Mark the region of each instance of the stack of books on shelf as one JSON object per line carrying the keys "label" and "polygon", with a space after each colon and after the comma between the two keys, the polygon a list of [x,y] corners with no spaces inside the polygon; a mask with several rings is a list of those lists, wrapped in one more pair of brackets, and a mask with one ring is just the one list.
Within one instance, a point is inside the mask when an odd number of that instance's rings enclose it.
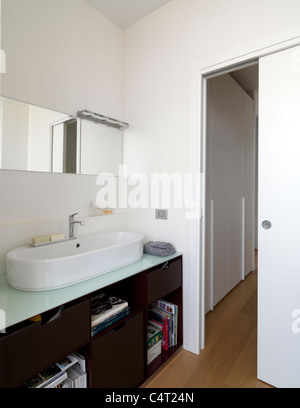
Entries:
{"label": "stack of books on shelf", "polygon": [[87,388],[87,382],[86,365],[85,358],[78,353],[73,354],[68,356],[63,360],[57,364],[62,370],[66,370],[67,374],[67,378],[62,384],[61,388]]}
{"label": "stack of books on shelf", "polygon": [[115,323],[130,314],[130,308],[127,301],[118,298],[113,296],[103,293],[96,296],[92,299],[92,320],[91,324],[92,328],[92,336],[96,335],[111,325]]}
{"label": "stack of books on shelf", "polygon": [[86,371],[85,360],[82,356],[77,353],[73,353],[58,363],[57,363],[35,377],[26,383],[24,385],[22,388],[87,388],[87,376]]}
{"label": "stack of books on shelf", "polygon": [[152,306],[149,310],[149,315],[151,324],[155,324],[157,328],[160,328],[162,332],[162,350],[168,351],[172,347],[177,346],[178,317],[178,306],[164,300],[159,300],[152,304]]}
{"label": "stack of books on shelf", "polygon": [[147,333],[148,349],[148,365],[156,358],[161,354],[162,333],[160,327],[156,327],[151,321],[148,321]]}

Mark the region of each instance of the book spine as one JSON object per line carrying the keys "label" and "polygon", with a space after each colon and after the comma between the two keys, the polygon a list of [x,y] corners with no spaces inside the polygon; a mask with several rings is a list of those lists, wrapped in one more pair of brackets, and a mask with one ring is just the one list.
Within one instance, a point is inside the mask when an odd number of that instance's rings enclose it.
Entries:
{"label": "book spine", "polygon": [[173,346],[174,345],[173,334],[173,325],[172,318],[171,314],[163,311],[162,310],[155,307],[152,310],[159,314],[163,316],[167,319],[168,331],[168,344],[169,348]]}
{"label": "book spine", "polygon": [[175,315],[174,313],[175,319],[175,345],[179,344],[178,343],[178,306],[175,306]]}

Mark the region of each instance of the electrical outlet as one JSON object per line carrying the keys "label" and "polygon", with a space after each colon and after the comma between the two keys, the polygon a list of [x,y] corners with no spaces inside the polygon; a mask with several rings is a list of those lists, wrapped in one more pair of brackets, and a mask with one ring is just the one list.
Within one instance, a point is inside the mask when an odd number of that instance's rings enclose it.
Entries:
{"label": "electrical outlet", "polygon": [[159,209],[157,210],[156,211],[156,219],[163,220],[168,220],[168,210],[163,210]]}

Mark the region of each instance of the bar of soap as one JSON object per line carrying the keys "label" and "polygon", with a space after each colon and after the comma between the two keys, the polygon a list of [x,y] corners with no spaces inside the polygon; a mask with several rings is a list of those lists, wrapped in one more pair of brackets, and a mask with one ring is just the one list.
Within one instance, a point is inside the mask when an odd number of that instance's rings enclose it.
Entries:
{"label": "bar of soap", "polygon": [[53,242],[63,240],[66,238],[64,234],[52,234],[50,237],[50,241]]}
{"label": "bar of soap", "polygon": [[50,237],[49,235],[47,236],[39,236],[32,238],[32,244],[36,245],[45,243],[50,242]]}

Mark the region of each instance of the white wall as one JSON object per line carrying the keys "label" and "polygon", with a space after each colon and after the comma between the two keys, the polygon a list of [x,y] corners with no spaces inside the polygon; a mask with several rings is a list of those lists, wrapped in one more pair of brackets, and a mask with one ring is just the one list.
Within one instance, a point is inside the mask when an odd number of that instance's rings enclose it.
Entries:
{"label": "white wall", "polygon": [[[2,41],[1,48],[5,49],[7,60],[7,74],[1,75],[2,95],[53,110],[73,115],[79,110],[87,109],[122,120],[123,31],[83,0],[2,0]],[[5,255],[11,249],[21,245],[33,236],[55,232],[68,233],[67,219],[69,214],[79,212],[79,218],[85,220],[85,226],[78,228],[78,235],[95,231],[127,230],[127,214],[120,214],[109,217],[86,218],[90,201],[96,201],[96,195],[99,189],[94,176],[61,175],[10,171],[0,171],[1,196],[0,205],[0,273],[6,273]]]}
{"label": "white wall", "polygon": [[122,30],[98,12],[84,0],[2,0],[2,48],[6,51],[7,63],[7,72],[2,80],[2,95],[60,112],[74,115],[79,110],[85,109],[94,110],[104,115],[116,117],[122,121],[122,89],[123,35]]}
{"label": "white wall", "polygon": [[[125,139],[125,161],[129,166],[130,171],[143,171],[190,172],[190,152],[193,147],[190,143],[191,125],[192,67],[196,65],[201,69],[257,50],[300,35],[299,17],[300,5],[299,0],[228,0],[174,0],[132,26],[125,31],[124,114],[131,125]],[[160,238],[172,241],[183,254],[184,262],[184,341],[186,349],[195,340],[195,322],[189,322],[189,318],[192,314],[189,283],[188,257],[189,247],[188,235],[189,221],[185,219],[185,210],[173,210],[168,221],[158,223],[154,219],[153,209],[129,212],[129,229],[139,229],[150,239]]]}

